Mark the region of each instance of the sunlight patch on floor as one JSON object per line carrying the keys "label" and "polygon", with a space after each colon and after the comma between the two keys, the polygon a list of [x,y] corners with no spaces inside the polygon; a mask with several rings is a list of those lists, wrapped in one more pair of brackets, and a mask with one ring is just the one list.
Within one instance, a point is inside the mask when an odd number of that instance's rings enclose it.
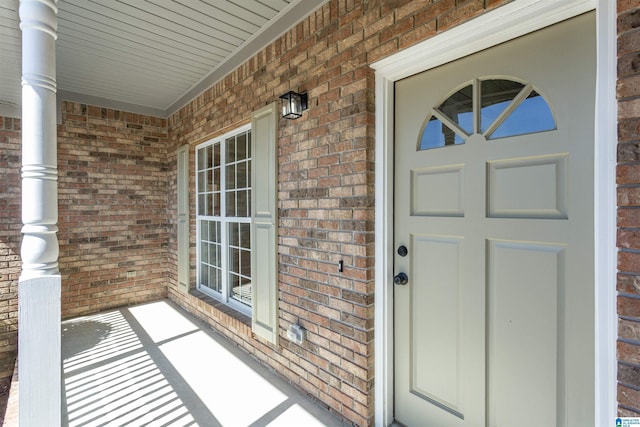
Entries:
{"label": "sunlight patch on floor", "polygon": [[248,426],[287,399],[285,395],[202,331],[160,346],[163,353],[221,423],[225,426]]}
{"label": "sunlight patch on floor", "polygon": [[198,327],[165,302],[158,302],[129,308],[129,310],[144,329],[151,339],[156,343],[198,330]]}
{"label": "sunlight patch on floor", "polygon": [[268,424],[268,427],[289,427],[293,426],[316,427],[322,427],[326,425],[319,421],[303,408],[296,404],[291,407],[273,421]]}
{"label": "sunlight patch on floor", "polygon": [[63,382],[63,425],[75,427],[106,426],[230,426],[313,427],[341,425],[328,415],[280,380],[223,339],[203,330],[168,302],[163,301],[70,320],[62,322]]}

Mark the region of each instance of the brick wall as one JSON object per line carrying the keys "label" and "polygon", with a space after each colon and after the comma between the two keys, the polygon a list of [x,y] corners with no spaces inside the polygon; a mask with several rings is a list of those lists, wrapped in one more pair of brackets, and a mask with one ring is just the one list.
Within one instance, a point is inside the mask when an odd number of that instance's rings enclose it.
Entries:
{"label": "brick wall", "polygon": [[[373,424],[374,409],[373,383],[374,363],[373,341],[374,305],[374,74],[369,64],[508,1],[461,0],[419,1],[334,1],[322,7],[248,61],[169,118],[169,183],[176,180],[176,149],[184,144],[191,144],[190,159],[193,168],[195,145],[248,122],[252,111],[276,100],[279,95],[291,89],[309,93],[309,109],[298,121],[280,120],[278,132],[279,160],[278,194],[279,212],[279,273],[280,347],[274,348],[251,337],[246,318],[226,313],[194,296],[177,293],[175,258],[171,257],[169,297],[208,321],[223,333],[337,413],[360,426]],[[293,322],[300,322],[308,330],[308,342],[301,346],[290,343],[286,337],[286,328]],[[170,188],[170,215],[175,223],[176,192],[174,184]],[[170,239],[170,254],[176,251],[176,231],[173,227]],[[191,196],[192,230],[195,226],[195,200]],[[338,260],[344,260],[344,273],[337,273]],[[195,283],[195,261],[192,257],[192,283]],[[196,240],[191,240],[193,257]],[[192,172],[190,187],[194,188]]]}
{"label": "brick wall", "polygon": [[60,265],[62,276],[62,315],[67,317],[94,312],[113,307],[155,300],[166,296],[167,248],[167,191],[166,168],[167,128],[166,120],[63,101],[63,124],[58,126],[59,218]]}
{"label": "brick wall", "polygon": [[617,173],[618,195],[618,245],[620,249],[618,259],[619,272],[617,285],[618,293],[619,337],[617,346],[618,358],[618,398],[620,416],[640,417],[640,252],[640,142],[640,4],[635,0],[618,0],[618,116],[619,120],[618,135],[618,164]]}
{"label": "brick wall", "polygon": [[21,179],[20,175],[21,157],[20,120],[0,117],[0,178],[0,233],[0,396],[4,393],[10,382],[17,351],[18,306],[17,297],[18,281],[20,273],[21,211]]}
{"label": "brick wall", "polygon": [[[167,182],[166,178],[167,134],[166,120],[73,103],[63,102],[63,123],[58,125],[59,219],[60,268],[62,275],[62,317],[86,314],[114,307],[151,301],[166,297],[167,255]],[[21,128],[19,119],[0,117],[0,274],[0,396],[10,383],[17,351],[18,306],[17,295],[20,271],[21,215]]]}

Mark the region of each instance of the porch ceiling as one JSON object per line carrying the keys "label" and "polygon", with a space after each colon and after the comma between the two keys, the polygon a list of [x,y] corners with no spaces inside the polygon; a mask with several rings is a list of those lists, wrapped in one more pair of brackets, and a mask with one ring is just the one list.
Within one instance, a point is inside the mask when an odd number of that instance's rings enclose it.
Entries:
{"label": "porch ceiling", "polygon": [[[65,99],[165,117],[169,115],[298,22],[326,1],[310,0],[58,0],[58,37],[56,48],[58,94]],[[19,27],[18,0],[0,0],[0,115],[16,115],[21,106],[21,33]]]}

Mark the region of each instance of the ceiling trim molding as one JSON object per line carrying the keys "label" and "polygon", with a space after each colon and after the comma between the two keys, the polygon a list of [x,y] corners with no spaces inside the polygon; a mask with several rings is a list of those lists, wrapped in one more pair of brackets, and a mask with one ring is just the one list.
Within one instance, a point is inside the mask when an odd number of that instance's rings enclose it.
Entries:
{"label": "ceiling trim molding", "polygon": [[141,105],[118,101],[108,99],[69,91],[58,90],[57,94],[58,104],[62,101],[67,101],[96,106],[102,108],[107,108],[120,111],[156,117],[165,118],[167,117],[166,110]]}
{"label": "ceiling trim molding", "polygon": [[290,30],[296,24],[316,10],[323,6],[328,0],[303,0],[291,4],[279,13],[267,27],[255,34],[244,43],[223,62],[187,91],[167,108],[165,118],[171,116],[188,103],[250,58],[283,34]]}
{"label": "ceiling trim molding", "polygon": [[21,118],[21,106],[12,104],[4,104],[0,102],[0,117],[13,118]]}

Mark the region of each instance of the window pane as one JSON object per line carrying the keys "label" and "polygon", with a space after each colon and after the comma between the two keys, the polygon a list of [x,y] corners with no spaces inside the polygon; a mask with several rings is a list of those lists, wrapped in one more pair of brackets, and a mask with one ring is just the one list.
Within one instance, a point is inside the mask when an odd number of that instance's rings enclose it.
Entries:
{"label": "window pane", "polygon": [[213,204],[214,202],[213,215],[216,216],[220,216],[221,214],[221,207],[220,194],[221,193],[217,192],[213,194]]}
{"label": "window pane", "polygon": [[544,98],[534,91],[505,119],[505,120],[490,136],[491,139],[552,130],[556,128],[555,121],[552,113]]}
{"label": "window pane", "polygon": [[247,195],[248,195],[247,191],[238,191],[237,194],[237,216],[240,217],[246,217],[247,215],[247,210],[248,202]]}
{"label": "window pane", "polygon": [[206,155],[207,148],[205,147],[200,149],[199,149],[197,153],[198,163],[197,169],[200,171],[206,169],[207,162]]}
{"label": "window pane", "polygon": [[208,221],[200,221],[200,239],[202,240],[211,240],[209,239],[208,239],[209,233],[209,225]]}
{"label": "window pane", "polygon": [[481,82],[481,132],[484,133],[495,120],[509,105],[512,101],[524,87],[523,83],[507,80],[486,80]]}
{"label": "window pane", "polygon": [[216,243],[210,243],[208,252],[209,254],[209,262],[212,266],[221,267],[220,263],[217,256],[217,250],[219,245]]}
{"label": "window pane", "polygon": [[239,135],[238,135],[236,139],[236,157],[238,161],[246,160],[247,156],[247,141],[246,134],[244,133]]}
{"label": "window pane", "polygon": [[240,240],[239,232],[240,232],[239,224],[237,223],[230,223],[229,226],[229,244],[232,246],[239,246]]}
{"label": "window pane", "polygon": [[216,191],[220,191],[221,187],[220,168],[218,167],[213,170],[213,181],[214,185],[213,190]]}
{"label": "window pane", "polygon": [[198,175],[198,187],[197,192],[202,193],[206,191],[206,180],[207,182],[206,176],[206,172],[199,172]]}
{"label": "window pane", "polygon": [[235,139],[233,136],[232,138],[228,138],[225,142],[226,152],[226,162],[227,164],[232,163],[236,161],[236,152]]}
{"label": "window pane", "polygon": [[218,279],[219,275],[217,271],[221,267],[220,252],[220,226],[220,222],[214,221],[201,220],[199,223],[200,227],[199,260],[200,271],[199,274],[199,284],[215,291],[220,292],[221,290],[222,282]]}
{"label": "window pane", "polygon": [[230,274],[229,276],[229,280],[231,289],[231,294],[232,298],[236,299],[240,299],[238,297],[238,292],[240,289],[240,278],[238,275],[234,274]]}
{"label": "window pane", "polygon": [[203,242],[202,241],[200,250],[201,262],[205,263],[209,263],[209,244],[205,242]]}
{"label": "window pane", "polygon": [[250,231],[251,227],[249,223],[229,223],[229,236],[229,278],[230,296],[239,301],[250,306],[251,302],[251,261],[250,238]]}
{"label": "window pane", "polygon": [[206,215],[206,208],[205,195],[199,195],[198,198],[198,215]]}
{"label": "window pane", "polygon": [[473,86],[469,85],[454,94],[441,104],[438,108],[439,110],[464,130],[469,135],[473,134]]}
{"label": "window pane", "polygon": [[207,265],[205,264],[201,264],[200,275],[200,283],[201,285],[209,287],[210,283],[209,280],[209,270]]}
{"label": "window pane", "polygon": [[246,188],[248,183],[247,174],[247,162],[242,162],[237,165],[236,170],[236,180],[237,188],[242,189],[242,188]]}
{"label": "window pane", "polygon": [[222,292],[222,284],[221,277],[219,273],[220,269],[214,267],[210,267],[209,271],[210,271],[211,288],[216,291],[218,292]]}
{"label": "window pane", "polygon": [[229,271],[235,273],[239,272],[240,264],[240,253],[239,249],[235,248],[230,248],[229,253]]}
{"label": "window pane", "polygon": [[241,238],[240,240],[240,244],[243,248],[250,249],[250,235],[251,225],[248,223],[240,223],[240,234]]}
{"label": "window pane", "polygon": [[442,147],[446,145],[463,144],[464,140],[452,130],[450,129],[434,116],[431,116],[421,136],[420,141],[419,150],[424,150]]}
{"label": "window pane", "polygon": [[219,231],[218,231],[220,227],[220,223],[216,221],[206,221],[210,224],[209,229],[209,241],[212,242],[220,243],[220,239],[218,236],[220,235]]}
{"label": "window pane", "polygon": [[220,151],[220,143],[216,143],[213,147],[213,166],[218,166],[218,168],[221,164]]}
{"label": "window pane", "polygon": [[233,288],[233,298],[246,305],[251,306],[251,284],[249,279],[244,278],[239,278],[239,282]]}
{"label": "window pane", "polygon": [[212,216],[213,214],[213,203],[214,197],[213,199],[213,194],[210,193],[206,195],[207,209],[207,216]]}
{"label": "window pane", "polygon": [[241,250],[241,274],[245,276],[251,276],[251,252],[247,250],[243,250],[242,252]]}
{"label": "window pane", "polygon": [[227,190],[229,190],[237,188],[236,185],[236,166],[233,164],[230,165],[228,163],[226,166],[226,183],[225,185]]}
{"label": "window pane", "polygon": [[226,193],[226,216],[236,217],[236,193],[233,191],[231,191]]}
{"label": "window pane", "polygon": [[213,149],[211,145],[209,145],[206,149],[206,168],[210,169],[211,168],[213,163],[212,150]]}
{"label": "window pane", "polygon": [[213,190],[214,185],[213,178],[213,170],[210,170],[206,172],[206,186],[205,191],[208,192],[212,192]]}
{"label": "window pane", "polygon": [[247,132],[247,158],[251,158],[251,132]]}

